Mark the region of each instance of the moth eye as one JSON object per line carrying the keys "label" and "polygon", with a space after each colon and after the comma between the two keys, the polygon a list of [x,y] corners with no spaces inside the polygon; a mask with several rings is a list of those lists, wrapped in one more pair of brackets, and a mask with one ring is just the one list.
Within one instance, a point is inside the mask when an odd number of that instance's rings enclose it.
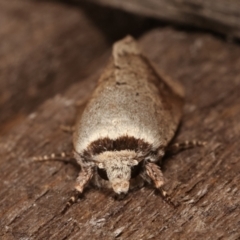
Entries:
{"label": "moth eye", "polygon": [[101,178],[105,180],[109,180],[107,175],[106,170],[98,167],[97,170],[98,173]]}
{"label": "moth eye", "polygon": [[143,165],[143,161],[139,162],[138,164],[131,167],[131,178],[133,178],[137,177],[140,173],[142,169]]}

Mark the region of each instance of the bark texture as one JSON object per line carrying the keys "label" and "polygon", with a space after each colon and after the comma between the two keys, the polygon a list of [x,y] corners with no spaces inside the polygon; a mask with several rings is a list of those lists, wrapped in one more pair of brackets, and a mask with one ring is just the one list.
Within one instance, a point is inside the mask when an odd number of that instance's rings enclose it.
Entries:
{"label": "bark texture", "polygon": [[[195,139],[207,141],[207,146],[184,151],[174,156],[167,156],[164,161],[162,167],[166,182],[165,188],[174,202],[179,205],[175,208],[168,204],[149,186],[130,192],[126,198],[118,200],[113,197],[112,192],[89,187],[84,196],[63,215],[61,211],[73,193],[73,188],[79,169],[70,164],[55,162],[31,163],[29,157],[47,154],[54,152],[72,151],[71,136],[61,131],[59,127],[62,124],[72,124],[76,118],[76,112],[82,110],[75,107],[74,101],[80,100],[83,104],[95,86],[100,70],[106,65],[99,53],[90,76],[83,78],[79,67],[81,60],[77,52],[70,65],[65,66],[64,62],[54,67],[56,75],[56,84],[64,87],[46,95],[37,88],[36,95],[40,97],[42,104],[27,100],[24,105],[31,113],[23,115],[20,121],[11,121],[11,125],[1,125],[8,130],[0,138],[0,238],[4,240],[21,239],[116,239],[221,239],[240,239],[240,215],[240,150],[239,146],[240,118],[239,92],[240,88],[240,48],[237,44],[225,42],[207,34],[199,33],[188,33],[167,28],[152,30],[139,39],[144,52],[154,61],[159,68],[174,79],[178,79],[184,85],[186,93],[186,101],[182,123],[176,135],[175,142]],[[19,51],[19,60],[24,59],[33,70],[40,71],[38,61],[33,58],[35,51]],[[72,18],[69,8],[47,3],[48,7],[41,9],[45,4],[37,2],[35,15],[40,9],[45,13],[52,6],[52,12],[49,16],[49,22],[57,9],[67,8],[61,11]],[[14,84],[10,87],[6,84],[8,75],[2,75],[0,82],[3,93],[14,90],[15,95],[22,94],[23,90]],[[66,57],[77,48],[70,42],[66,50],[64,43],[58,50],[65,49]],[[6,32],[12,31],[12,38],[6,36],[6,40],[14,41],[15,32],[19,29],[16,22]],[[5,67],[17,72],[19,67],[9,60]],[[21,99],[11,97],[9,101],[15,106],[22,106]],[[40,49],[45,49],[50,38],[49,33],[44,35],[47,41],[43,42]],[[96,45],[100,52],[108,52],[103,40],[103,46]],[[25,86],[24,75],[16,74],[21,82],[20,86]],[[81,30],[77,27],[72,30],[71,36],[76,36]],[[91,41],[85,39],[83,49],[91,46]],[[30,16],[22,28],[29,27],[32,19]],[[64,33],[62,37],[62,43],[69,40],[69,35]],[[51,92],[52,84],[46,82],[45,90]],[[28,41],[21,45],[27,49],[33,45]],[[47,59],[44,54],[42,61],[43,66],[48,66]],[[22,2],[25,10],[32,3],[27,2]],[[0,115],[8,113],[3,105]],[[15,112],[10,108],[12,119],[15,119]],[[75,82],[71,82],[71,76],[80,80]],[[29,83],[35,84],[34,79],[29,77]],[[61,21],[58,11],[54,17]],[[8,5],[10,14],[13,6]],[[64,23],[56,28],[64,28]],[[81,24],[76,18],[73,22]],[[46,28],[53,26],[46,23]],[[95,37],[102,39],[101,34]],[[19,14],[27,15],[18,10]]]}
{"label": "bark texture", "polygon": [[[233,0],[229,1],[225,0],[220,0],[216,1],[212,0],[180,0],[131,0],[132,1],[124,0],[91,0],[91,2],[120,9],[140,15],[156,18],[163,20],[168,21],[179,24],[183,24],[189,26],[193,26],[202,28],[225,34],[229,37],[235,37],[240,38],[240,4],[238,0]],[[89,2],[89,0],[84,1]]]}

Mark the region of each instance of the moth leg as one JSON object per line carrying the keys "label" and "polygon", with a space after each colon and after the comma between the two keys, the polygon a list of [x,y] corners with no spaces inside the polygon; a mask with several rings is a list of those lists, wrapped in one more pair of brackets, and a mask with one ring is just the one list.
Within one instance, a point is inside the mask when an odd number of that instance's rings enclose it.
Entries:
{"label": "moth leg", "polygon": [[66,204],[64,208],[61,212],[62,214],[66,213],[66,212],[73,204],[77,202],[77,201],[80,197],[81,193],[80,193],[76,190],[72,196]]}
{"label": "moth leg", "polygon": [[78,202],[77,201],[80,197],[84,189],[88,184],[93,176],[93,168],[91,167],[84,167],[86,168],[82,168],[81,171],[78,176],[76,180],[75,187],[75,191],[73,195],[69,200],[65,206],[65,207],[61,212],[63,215],[74,203]]}
{"label": "moth leg", "polygon": [[176,207],[174,203],[171,200],[171,199],[167,193],[167,192],[162,189],[162,187],[164,184],[164,179],[163,174],[159,166],[154,163],[150,162],[147,162],[145,165],[145,169],[146,173],[154,183],[155,185],[155,186],[160,193],[163,198],[166,202],[174,207]]}
{"label": "moth leg", "polygon": [[171,154],[175,154],[180,151],[183,150],[196,147],[197,146],[202,146],[206,145],[206,142],[194,140],[190,141],[186,141],[181,143],[177,143],[173,144],[168,147],[167,146],[166,152]]}
{"label": "moth leg", "polygon": [[76,180],[75,189],[80,193],[82,193],[84,189],[88,184],[92,178],[93,176],[94,171],[92,167],[84,167],[86,168],[82,168]]}
{"label": "moth leg", "polygon": [[65,132],[69,133],[73,133],[75,130],[75,126],[64,125],[60,125],[60,129]]}
{"label": "moth leg", "polygon": [[158,189],[159,189],[163,186],[164,182],[164,179],[163,174],[159,166],[154,163],[150,162],[147,162],[145,165],[145,169],[146,173],[154,183],[155,187]]}

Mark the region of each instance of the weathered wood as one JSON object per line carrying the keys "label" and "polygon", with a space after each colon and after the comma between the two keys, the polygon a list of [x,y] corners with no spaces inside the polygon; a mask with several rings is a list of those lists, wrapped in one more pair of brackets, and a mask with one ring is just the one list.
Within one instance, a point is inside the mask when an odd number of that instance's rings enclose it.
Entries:
{"label": "weathered wood", "polygon": [[[0,138],[0,239],[112,239],[116,237],[123,239],[238,239],[240,235],[239,229],[240,215],[240,202],[239,185],[240,179],[239,142],[240,120],[239,90],[240,84],[240,46],[223,42],[208,35],[189,33],[167,29],[163,30],[155,30],[145,35],[140,41],[143,48],[150,58],[156,62],[159,68],[163,70],[173,78],[179,79],[185,87],[186,93],[186,101],[184,117],[175,141],[181,141],[195,138],[208,141],[208,145],[204,148],[195,148],[167,158],[164,162],[163,169],[167,182],[165,188],[169,193],[173,201],[180,204],[175,209],[163,201],[161,197],[155,194],[151,187],[145,187],[130,193],[124,200],[115,200],[110,192],[89,187],[84,196],[64,214],[60,213],[71,195],[75,179],[79,170],[71,165],[58,162],[30,163],[28,157],[35,155],[71,150],[71,137],[59,129],[61,123],[71,124],[74,120],[76,110],[73,101],[86,99],[94,87],[99,73],[94,73],[86,79],[72,85],[61,94],[47,100],[21,123],[16,123],[14,128],[5,136]],[[104,63],[99,60],[99,64],[96,70],[103,67]]]}
{"label": "weathered wood", "polygon": [[[225,34],[229,37],[235,37],[240,38],[240,4],[238,0],[226,1],[228,0],[220,0],[216,1],[212,0],[206,0],[202,1],[198,0],[183,0],[179,1],[173,0],[130,0],[90,0],[92,2],[103,5],[121,9],[130,12],[140,15],[156,18],[163,20],[168,21],[179,24],[183,24],[189,26],[193,26],[202,28]],[[89,2],[89,0],[86,0],[84,1]]]}

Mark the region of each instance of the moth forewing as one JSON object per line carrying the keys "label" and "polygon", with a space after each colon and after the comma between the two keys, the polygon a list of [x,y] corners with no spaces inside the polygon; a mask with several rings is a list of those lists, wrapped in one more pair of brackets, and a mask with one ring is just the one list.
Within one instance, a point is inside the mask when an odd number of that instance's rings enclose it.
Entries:
{"label": "moth forewing", "polygon": [[183,101],[184,95],[181,85],[159,73],[146,57],[142,53],[137,43],[132,37],[129,36],[114,44],[112,55],[106,68],[99,79],[98,84],[76,125],[73,141],[74,146],[75,156],[82,169],[77,180],[76,187],[78,191],[82,192],[93,176],[97,185],[106,185],[106,180],[101,177],[98,170],[101,169],[113,190],[118,194],[127,193],[131,184],[132,171],[137,165],[142,166],[138,173],[142,178],[153,182],[157,188],[160,188],[164,182],[162,173],[157,163],[164,154],[167,146],[173,137],[179,124],[182,115]]}

